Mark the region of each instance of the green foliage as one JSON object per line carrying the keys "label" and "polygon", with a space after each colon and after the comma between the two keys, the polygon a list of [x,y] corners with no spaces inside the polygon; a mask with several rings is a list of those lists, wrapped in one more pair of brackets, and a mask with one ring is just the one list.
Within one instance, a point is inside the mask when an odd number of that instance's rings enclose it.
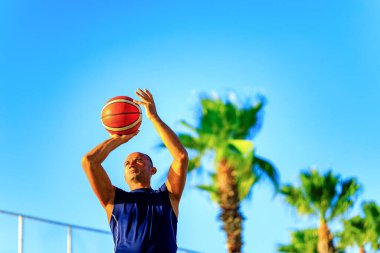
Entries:
{"label": "green foliage", "polygon": [[219,197],[216,185],[216,174],[214,173],[210,173],[210,177],[212,181],[212,183],[208,185],[198,185],[197,188],[208,192],[210,194],[211,200],[217,203],[219,203]]}
{"label": "green foliage", "polygon": [[[202,111],[197,126],[193,126],[183,120],[181,124],[187,129],[189,133],[183,133],[179,134],[179,138],[185,147],[189,149],[189,154],[194,154],[189,161],[189,172],[202,168],[202,158],[207,154],[214,153],[214,166],[217,171],[219,165],[222,161],[227,163],[230,167],[234,169],[238,186],[239,198],[242,200],[249,197],[253,186],[264,178],[268,178],[273,185],[278,189],[279,177],[276,168],[266,159],[260,158],[255,155],[253,143],[249,138],[253,130],[259,128],[260,114],[264,105],[264,98],[261,98],[257,104],[241,108],[230,101],[224,101],[220,99],[206,98],[202,98],[200,101]],[[216,180],[212,179],[210,185],[201,185],[197,187],[210,193],[213,200],[216,200],[215,194],[217,194],[216,187]]]}
{"label": "green foliage", "polygon": [[[293,231],[291,234],[291,243],[286,245],[282,244],[278,245],[277,251],[283,253],[318,253],[318,229],[314,228],[316,229],[309,229]],[[345,253],[344,249],[338,247],[333,251],[336,253]]]}
{"label": "green foliage", "polygon": [[318,253],[317,249],[318,241],[318,230],[316,229],[304,229],[306,230],[301,230],[295,231],[291,233],[291,243],[286,245],[279,245],[277,249],[279,251],[277,252],[290,253]]}
{"label": "green foliage", "polygon": [[331,211],[331,212],[330,218],[333,218],[343,214],[351,207],[353,206],[357,196],[361,187],[355,178],[350,178],[352,179],[342,180],[340,186],[340,190],[337,194],[336,198],[332,199],[333,207]]}
{"label": "green foliage", "polygon": [[360,186],[358,183],[356,178],[351,178],[342,180],[339,175],[334,175],[331,170],[321,176],[317,170],[302,171],[300,177],[301,185],[297,187],[287,184],[281,187],[281,192],[284,194],[286,202],[295,207],[300,214],[305,215],[313,215],[326,222],[327,222],[345,213],[352,207],[359,192]]}
{"label": "green foliage", "polygon": [[275,187],[276,190],[280,189],[279,188],[279,176],[277,171],[273,164],[268,160],[259,156],[255,155],[254,158],[253,168],[254,174],[255,174],[261,177],[263,175],[268,178]]}
{"label": "green foliage", "polygon": [[344,229],[342,233],[340,234],[339,235],[340,239],[339,243],[340,245],[349,246],[355,246],[353,245],[361,246],[365,244],[367,240],[367,237],[365,229],[365,224],[364,219],[359,216],[356,216],[348,220],[343,221],[344,225]]}
{"label": "green foliage", "polygon": [[313,210],[310,199],[309,198],[304,191],[289,184],[285,184],[287,185],[282,186],[280,190],[281,193],[285,195],[285,200],[291,205],[297,208],[298,212],[302,215],[307,214],[312,214],[314,210]]}
{"label": "green foliage", "polygon": [[344,248],[352,246],[364,247],[366,244],[370,244],[373,250],[376,251],[380,249],[379,241],[380,239],[380,207],[374,202],[366,202],[362,204],[363,216],[358,215],[347,220],[343,220],[344,227],[343,231],[339,235],[339,245]]}
{"label": "green foliage", "polygon": [[375,202],[371,201],[372,202],[367,202],[363,203],[362,207],[364,215],[365,225],[368,230],[368,234],[369,242],[370,243],[372,248],[376,251],[380,249],[380,242],[379,244],[380,238],[380,206],[378,206]]}

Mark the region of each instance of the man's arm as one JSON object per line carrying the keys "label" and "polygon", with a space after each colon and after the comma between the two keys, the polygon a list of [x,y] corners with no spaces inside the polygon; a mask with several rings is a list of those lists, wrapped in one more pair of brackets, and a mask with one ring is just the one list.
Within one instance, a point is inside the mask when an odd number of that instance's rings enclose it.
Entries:
{"label": "man's arm", "polygon": [[145,89],[145,91],[139,89],[136,93],[142,101],[133,101],[144,106],[146,110],[147,117],[153,124],[160,137],[170,153],[173,158],[171,166],[169,170],[168,177],[166,183],[168,190],[174,198],[174,204],[178,207],[179,202],[185,185],[188,165],[188,155],[186,150],[176,135],[160,118],[157,113],[153,97],[149,91]]}
{"label": "man's arm", "polygon": [[82,166],[93,190],[102,205],[106,210],[109,221],[112,212],[113,206],[113,202],[115,193],[115,189],[110,180],[106,172],[101,164],[106,159],[110,152],[117,148],[119,146],[125,143],[138,133],[139,132],[129,135],[121,135],[123,136],[114,135],[109,139],[108,139],[97,146],[82,158]]}

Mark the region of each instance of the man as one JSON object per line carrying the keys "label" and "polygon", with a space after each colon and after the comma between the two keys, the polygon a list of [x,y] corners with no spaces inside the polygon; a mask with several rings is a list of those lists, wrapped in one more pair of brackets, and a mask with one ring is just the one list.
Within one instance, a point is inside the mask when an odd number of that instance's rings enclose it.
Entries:
{"label": "man", "polygon": [[130,189],[130,193],[113,186],[106,172],[102,166],[102,163],[112,151],[135,136],[138,132],[128,135],[115,135],[100,144],[83,157],[82,165],[93,190],[106,212],[113,236],[116,253],[171,253],[177,251],[176,237],[178,212],[180,199],[185,185],[188,162],[188,154],[176,135],[160,118],[157,113],[155,104],[152,94],[147,90],[137,89],[136,94],[142,101],[133,101],[145,108],[147,118],[152,122],[154,127],[173,158],[171,163],[166,182],[157,190],[151,189],[151,178],[157,171],[148,155],[137,152],[129,154],[124,162],[124,177]]}

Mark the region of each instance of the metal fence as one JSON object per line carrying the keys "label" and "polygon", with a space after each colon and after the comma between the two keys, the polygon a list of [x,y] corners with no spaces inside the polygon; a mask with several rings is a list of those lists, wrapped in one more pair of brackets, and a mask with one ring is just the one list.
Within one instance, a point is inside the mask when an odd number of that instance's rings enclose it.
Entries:
{"label": "metal fence", "polygon": [[[46,219],[17,213],[3,210],[0,210],[0,214],[17,217],[18,219],[17,247],[17,253],[24,253],[24,240],[25,236],[27,236],[24,230],[24,223],[25,219],[33,220],[38,222],[45,223],[57,226],[66,227],[67,232],[66,241],[66,253],[73,253],[73,235],[72,230],[78,230],[90,232],[100,234],[104,234],[110,236],[112,236],[111,232],[109,231],[92,228],[61,222]],[[178,249],[178,253],[202,253],[195,251],[179,247]]]}

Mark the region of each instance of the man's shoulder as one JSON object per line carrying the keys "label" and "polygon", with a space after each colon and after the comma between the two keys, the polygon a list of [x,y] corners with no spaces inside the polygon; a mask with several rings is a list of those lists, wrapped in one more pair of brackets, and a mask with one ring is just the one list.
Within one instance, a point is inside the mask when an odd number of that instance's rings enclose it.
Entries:
{"label": "man's shoulder", "polygon": [[162,187],[159,187],[157,191],[162,192],[167,192],[168,190],[167,185],[166,187],[166,183],[164,183],[160,186]]}
{"label": "man's shoulder", "polygon": [[127,199],[128,201],[129,192],[126,191],[118,187],[114,186],[115,188],[114,204],[119,204],[125,202]]}

